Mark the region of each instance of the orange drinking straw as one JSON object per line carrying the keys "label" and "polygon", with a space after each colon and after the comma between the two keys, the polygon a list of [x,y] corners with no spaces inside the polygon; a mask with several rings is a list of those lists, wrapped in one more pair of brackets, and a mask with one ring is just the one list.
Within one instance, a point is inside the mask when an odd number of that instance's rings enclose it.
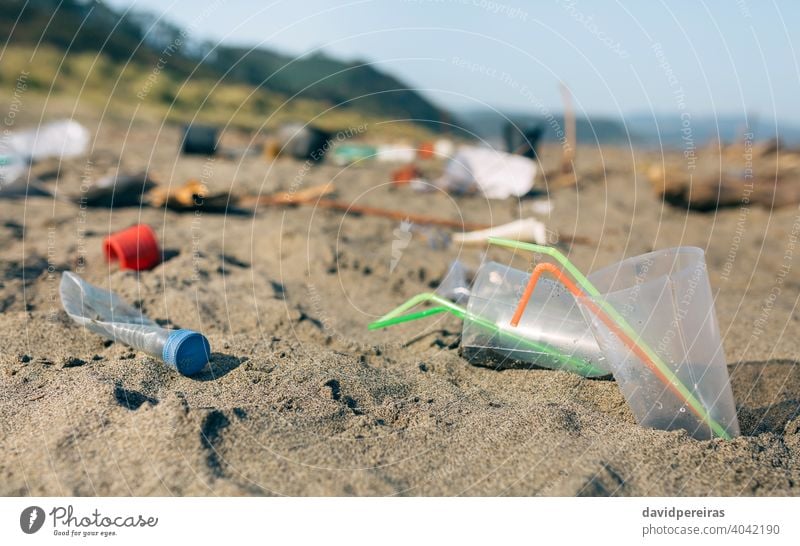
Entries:
{"label": "orange drinking straw", "polygon": [[623,343],[646,364],[651,371],[656,374],[663,383],[668,386],[673,393],[687,404],[696,416],[702,420],[706,419],[705,415],[701,414],[683,395],[641,348],[636,342],[626,335],[612,319],[585,296],[581,290],[559,269],[552,263],[541,263],[535,267],[524,292],[519,302],[511,321],[512,327],[517,327],[524,311],[539,279],[544,272],[550,273],[576,297],[616,335],[620,338]]}

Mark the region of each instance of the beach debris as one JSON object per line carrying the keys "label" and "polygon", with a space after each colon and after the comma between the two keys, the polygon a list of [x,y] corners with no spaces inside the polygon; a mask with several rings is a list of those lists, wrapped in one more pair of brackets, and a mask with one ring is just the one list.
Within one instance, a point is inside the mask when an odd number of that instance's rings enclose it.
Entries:
{"label": "beach debris", "polygon": [[124,301],[116,294],[88,283],[75,273],[67,271],[62,274],[60,286],[60,295],[63,308],[71,319],[88,330],[105,338],[131,347],[163,361],[170,367],[187,376],[194,375],[203,369],[209,361],[211,353],[209,343],[205,336],[195,331],[183,329],[173,330],[163,328],[143,314],[141,310],[135,308]]}
{"label": "beach debris", "polygon": [[453,194],[479,193],[490,199],[505,199],[512,196],[519,197],[529,192],[533,186],[537,170],[537,163],[529,158],[490,149],[472,146],[462,146],[448,163],[442,176],[432,183],[436,186]]}
{"label": "beach debris", "polygon": [[8,147],[28,162],[32,163],[51,158],[65,159],[82,155],[87,151],[91,135],[86,127],[73,120],[67,119],[50,122],[31,129],[13,132],[7,137]]}
{"label": "beach debris", "polygon": [[[702,249],[686,247],[657,251],[625,260],[586,277],[554,247],[493,238],[490,243],[513,249],[535,252],[555,261],[538,262],[530,274],[495,263],[485,264],[477,274],[465,309],[436,294],[419,294],[368,326],[372,330],[419,319],[446,311],[462,319],[462,355],[474,362],[502,366],[510,359],[555,369],[563,369],[590,377],[612,372],[640,425],[666,430],[685,429],[696,439],[731,438],[740,434]],[[410,309],[424,302],[435,302],[435,307],[410,313]],[[554,280],[541,278],[545,272]],[[704,342],[684,343],[701,338]]]}
{"label": "beach debris", "polygon": [[446,274],[435,291],[436,294],[459,304],[466,302],[469,298],[470,294],[470,284],[468,278],[469,273],[465,265],[459,260],[454,260],[450,265]]}
{"label": "beach debris", "polygon": [[400,167],[393,171],[391,178],[393,185],[398,186],[411,183],[416,180],[423,180],[424,176],[420,169],[414,163],[410,163],[401,167]]}
{"label": "beach debris", "polygon": [[507,152],[523,156],[532,159],[538,159],[538,146],[544,132],[543,126],[537,124],[531,127],[521,128],[515,123],[509,122],[504,125],[503,136]]}
{"label": "beach debris", "polygon": [[[491,238],[505,238],[519,241],[532,242],[540,244],[549,244],[548,230],[545,224],[534,218],[527,218],[525,219],[520,219],[501,225],[485,229],[469,232],[452,234],[452,241],[455,243],[468,244],[482,244],[487,242]],[[554,236],[554,240],[558,238]]]}
{"label": "beach debris", "polygon": [[156,207],[165,207],[179,212],[195,210],[202,210],[206,212],[237,212],[250,211],[259,206],[287,206],[303,204],[313,201],[323,196],[335,193],[335,185],[331,182],[300,190],[285,191],[264,195],[238,195],[227,192],[210,192],[207,185],[196,179],[190,179],[182,185],[174,188],[170,187],[158,186],[150,191],[146,200],[149,205]]}
{"label": "beach debris", "polygon": [[452,157],[455,152],[456,148],[455,143],[451,139],[447,138],[440,138],[435,141],[434,146],[434,156],[440,158],[444,159],[448,159]]}
{"label": "beach debris", "polygon": [[132,206],[141,206],[146,200],[146,194],[158,184],[145,172],[131,174],[117,173],[108,175],[99,179],[82,194],[73,197],[73,202],[92,207],[105,207],[110,208]]}
{"label": "beach debris", "polygon": [[[414,297],[369,325],[371,331],[445,312],[462,319],[462,355],[471,363],[500,369],[532,365],[573,372],[586,377],[600,377],[611,373],[604,365],[604,356],[572,295],[562,289],[557,283],[547,280],[542,282],[533,296],[535,306],[519,327],[513,327],[510,321],[528,277],[527,273],[493,262],[485,263],[477,272],[470,290],[458,286],[456,294],[466,298],[466,306],[460,305],[441,293],[423,293]],[[433,303],[434,307],[414,312],[406,312],[426,302]],[[463,278],[450,283],[442,292],[463,282]]]}
{"label": "beach debris", "polygon": [[27,180],[24,176],[9,183],[0,183],[0,199],[26,199],[30,197],[47,197],[51,198],[55,197],[52,191],[40,181],[36,179]]}
{"label": "beach debris", "polygon": [[646,176],[658,198],[673,206],[698,212],[712,212],[722,208],[745,206],[750,205],[761,206],[768,209],[797,205],[800,201],[800,169],[792,168],[785,160],[784,167],[765,175],[753,174],[752,169],[736,171],[728,169],[720,173],[710,173],[703,175],[692,175],[680,169],[666,169],[660,165],[651,166],[647,171]]}
{"label": "beach debris", "polygon": [[347,143],[338,145],[332,150],[332,158],[334,163],[339,166],[344,166],[372,159],[378,154],[378,147],[365,144]]}
{"label": "beach debris", "polygon": [[417,158],[418,150],[415,146],[408,144],[382,144],[377,147],[377,152],[375,155],[376,160],[381,162],[404,163],[408,163],[413,161]]}
{"label": "beach debris", "polygon": [[162,256],[156,236],[151,227],[145,224],[138,224],[107,236],[103,243],[104,254],[109,262],[118,261],[121,270],[150,270],[161,262]]}
{"label": "beach debris", "polygon": [[422,160],[426,160],[431,159],[435,156],[435,143],[430,141],[424,141],[417,146],[416,159]]}
{"label": "beach debris", "polygon": [[353,216],[369,216],[385,218],[400,222],[404,221],[419,225],[439,226],[457,229],[468,229],[472,230],[485,229],[490,227],[486,224],[454,220],[435,216],[412,213],[408,211],[361,205],[342,201],[327,199],[319,199],[312,203],[315,207],[339,211]]}
{"label": "beach debris", "polygon": [[196,179],[190,179],[180,186],[174,188],[161,186],[154,188],[147,197],[147,203],[154,207],[165,207],[177,211],[187,211],[202,210],[208,212],[224,212],[230,209],[234,209],[235,201],[228,192],[220,192],[212,193],[205,184]]}
{"label": "beach debris", "polygon": [[[512,328],[520,325],[542,275],[548,272],[573,295],[605,356],[604,366],[611,370],[640,425],[666,430],[685,429],[696,439],[731,438],[740,433],[716,316],[703,250],[695,247],[682,247],[656,251],[624,260],[593,273],[587,278],[562,254],[553,247],[496,239],[489,242],[516,250],[526,250],[552,258],[556,263],[542,262],[534,267],[510,321]],[[539,306],[536,302],[526,314],[536,313]]]}
{"label": "beach debris", "polygon": [[181,147],[182,153],[188,155],[200,155],[213,156],[217,151],[219,129],[213,126],[200,124],[189,124],[184,127],[184,132]]}
{"label": "beach debris", "polygon": [[409,230],[423,241],[427,243],[428,247],[433,250],[443,250],[450,247],[452,240],[450,232],[438,226],[426,225],[418,225],[412,223]]}
{"label": "beach debris", "polygon": [[530,209],[533,213],[545,216],[550,214],[554,211],[554,206],[552,200],[546,198],[544,199],[535,199],[530,202]]}
{"label": "beach debris", "polygon": [[265,155],[271,158],[279,156],[288,156],[298,160],[317,162],[322,161],[331,144],[331,133],[313,125],[297,122],[293,122],[284,125],[277,130],[273,137],[267,140],[265,147]]}
{"label": "beach debris", "polygon": [[[589,279],[602,296],[589,296],[581,302],[581,307],[591,324],[597,340],[606,355],[608,363],[636,419],[641,425],[663,430],[686,429],[695,439],[709,439],[726,434],[732,437],[740,433],[714,306],[714,298],[708,277],[703,249],[693,247],[679,247],[656,251],[619,262],[590,275]],[[615,321],[601,320],[591,309],[598,306],[607,307],[616,311]],[[629,335],[641,349],[633,351],[620,332]],[[664,368],[646,364],[654,357],[659,358]],[[632,326],[629,334],[625,332],[625,324]]]}
{"label": "beach debris", "polygon": [[5,185],[13,183],[19,178],[28,170],[29,166],[24,158],[12,150],[6,145],[0,144],[0,192]]}

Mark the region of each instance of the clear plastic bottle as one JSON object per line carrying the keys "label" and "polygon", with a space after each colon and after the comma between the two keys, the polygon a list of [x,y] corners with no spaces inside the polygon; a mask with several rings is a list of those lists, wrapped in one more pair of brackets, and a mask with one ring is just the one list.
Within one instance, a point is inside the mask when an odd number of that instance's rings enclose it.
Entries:
{"label": "clear plastic bottle", "polygon": [[113,293],[90,284],[72,272],[64,272],[60,284],[60,295],[64,309],[72,319],[89,330],[104,337],[129,346],[162,360],[168,365],[185,375],[192,375],[200,371],[208,362],[210,355],[210,346],[207,339],[200,333],[185,329],[171,330],[163,328]]}

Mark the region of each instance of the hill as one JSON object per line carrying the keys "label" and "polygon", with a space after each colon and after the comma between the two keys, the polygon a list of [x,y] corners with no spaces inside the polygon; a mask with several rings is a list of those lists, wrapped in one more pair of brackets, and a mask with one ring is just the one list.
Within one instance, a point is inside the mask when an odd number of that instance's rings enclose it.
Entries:
{"label": "hill", "polygon": [[31,72],[29,87],[36,90],[74,91],[79,88],[82,94],[108,96],[109,88],[123,104],[135,99],[167,109],[170,118],[199,113],[201,119],[231,119],[235,125],[261,124],[267,116],[275,114],[270,123],[286,117],[310,119],[321,112],[328,112],[317,122],[328,126],[372,119],[408,119],[413,124],[435,132],[447,114],[396,78],[362,62],[343,62],[321,53],[295,58],[262,48],[250,49],[210,44],[194,37],[184,29],[145,13],[119,13],[101,2],[81,2],[77,0],[6,0],[0,4],[0,30],[7,39],[1,58],[4,66],[0,80],[15,80],[17,73],[10,67]]}

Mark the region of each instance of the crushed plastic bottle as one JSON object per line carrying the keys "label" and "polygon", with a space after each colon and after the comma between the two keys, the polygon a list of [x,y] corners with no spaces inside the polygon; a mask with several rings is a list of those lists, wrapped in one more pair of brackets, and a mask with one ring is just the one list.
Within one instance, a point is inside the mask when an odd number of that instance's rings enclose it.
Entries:
{"label": "crushed plastic bottle", "polygon": [[208,362],[210,355],[210,346],[208,340],[200,333],[184,329],[172,330],[163,328],[115,294],[88,283],[79,276],[71,272],[64,272],[60,284],[60,294],[63,308],[73,320],[87,329],[108,339],[120,342],[157,358],[184,375],[192,375],[198,373]]}

